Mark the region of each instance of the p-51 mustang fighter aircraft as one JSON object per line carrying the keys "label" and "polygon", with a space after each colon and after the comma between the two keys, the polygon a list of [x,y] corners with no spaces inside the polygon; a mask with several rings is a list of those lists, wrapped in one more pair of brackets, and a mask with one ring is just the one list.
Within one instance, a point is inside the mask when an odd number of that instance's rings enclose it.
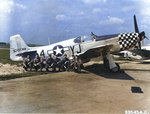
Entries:
{"label": "p-51 mustang fighter aircraft", "polygon": [[145,38],[145,32],[143,32],[139,33],[137,30],[139,29],[138,28],[135,16],[134,17],[134,21],[135,29],[138,32],[132,33],[127,33],[115,34],[111,35],[97,36],[92,33],[91,32],[91,36],[85,36],[85,35],[75,38],[53,44],[47,46],[35,47],[28,47],[21,37],[20,35],[11,36],[10,39],[10,58],[15,61],[20,61],[24,59],[27,55],[30,55],[33,59],[37,53],[38,54],[41,56],[45,55],[46,56],[50,54],[52,54],[60,58],[66,54],[69,59],[72,55],[76,55],[83,63],[87,62],[92,58],[100,56],[104,57],[103,58],[104,65],[109,68],[112,72],[117,72],[120,68],[118,64],[114,62],[113,58],[112,58],[111,54],[115,53],[132,48],[139,42]]}

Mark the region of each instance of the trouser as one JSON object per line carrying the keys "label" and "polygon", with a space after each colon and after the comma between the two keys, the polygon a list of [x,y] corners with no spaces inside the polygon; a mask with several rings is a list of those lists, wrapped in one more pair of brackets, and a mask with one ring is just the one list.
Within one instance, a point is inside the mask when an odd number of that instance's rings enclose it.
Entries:
{"label": "trouser", "polygon": [[23,63],[23,67],[27,72],[27,70],[29,67],[31,71],[32,69],[33,64],[32,63],[28,64],[29,63]]}
{"label": "trouser", "polygon": [[37,72],[40,67],[41,69],[41,64],[34,64],[34,67]]}

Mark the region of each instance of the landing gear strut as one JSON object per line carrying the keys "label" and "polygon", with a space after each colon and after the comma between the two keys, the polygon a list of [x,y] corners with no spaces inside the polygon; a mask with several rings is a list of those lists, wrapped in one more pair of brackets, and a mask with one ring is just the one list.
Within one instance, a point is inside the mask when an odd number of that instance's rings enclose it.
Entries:
{"label": "landing gear strut", "polygon": [[103,61],[105,68],[109,68],[109,60],[105,57],[107,56],[103,56]]}
{"label": "landing gear strut", "polygon": [[106,66],[104,67],[111,69],[109,70],[115,73],[119,71],[120,69],[120,68],[119,64],[114,62],[114,60],[113,60],[111,55],[109,51],[106,56],[105,54],[103,57],[104,66]]}

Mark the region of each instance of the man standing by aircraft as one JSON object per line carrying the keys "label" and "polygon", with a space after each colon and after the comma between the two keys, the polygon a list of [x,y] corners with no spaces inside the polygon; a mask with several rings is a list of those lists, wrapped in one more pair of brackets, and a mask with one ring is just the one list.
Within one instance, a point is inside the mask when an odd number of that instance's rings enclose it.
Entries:
{"label": "man standing by aircraft", "polygon": [[78,72],[82,71],[81,70],[81,65],[82,63],[78,56],[76,56],[78,55],[74,56],[74,70],[76,70]]}

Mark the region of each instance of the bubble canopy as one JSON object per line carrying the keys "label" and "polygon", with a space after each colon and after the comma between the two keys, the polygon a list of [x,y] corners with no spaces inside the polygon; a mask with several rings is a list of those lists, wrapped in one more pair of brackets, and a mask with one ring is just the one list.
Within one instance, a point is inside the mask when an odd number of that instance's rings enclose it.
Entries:
{"label": "bubble canopy", "polygon": [[85,42],[92,41],[91,35],[84,35],[80,36],[74,39],[74,43],[80,43]]}

